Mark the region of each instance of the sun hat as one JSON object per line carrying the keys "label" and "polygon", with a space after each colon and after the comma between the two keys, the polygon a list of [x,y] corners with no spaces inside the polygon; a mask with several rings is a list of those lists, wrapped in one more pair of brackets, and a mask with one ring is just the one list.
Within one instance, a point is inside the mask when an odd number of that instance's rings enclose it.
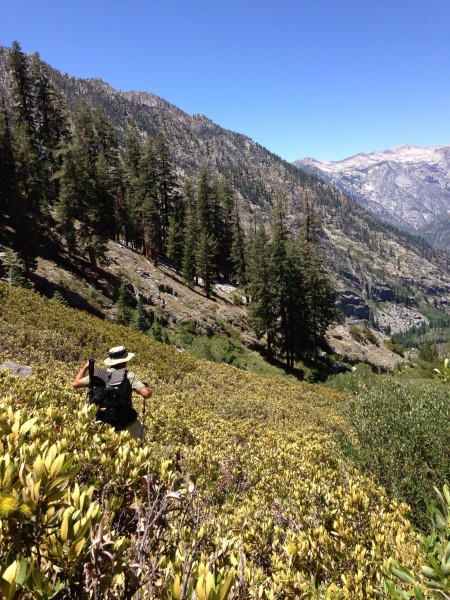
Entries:
{"label": "sun hat", "polygon": [[134,353],[128,352],[125,346],[118,346],[111,348],[108,352],[109,357],[103,361],[108,366],[112,366],[126,362],[132,359],[135,355]]}

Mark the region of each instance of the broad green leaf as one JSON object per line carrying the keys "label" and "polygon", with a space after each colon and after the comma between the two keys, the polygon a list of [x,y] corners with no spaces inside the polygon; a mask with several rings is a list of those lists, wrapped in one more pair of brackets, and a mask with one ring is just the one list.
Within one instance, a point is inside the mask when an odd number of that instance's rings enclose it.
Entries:
{"label": "broad green leaf", "polygon": [[413,576],[410,572],[400,565],[395,565],[397,566],[391,567],[391,572],[398,578],[402,581],[409,584],[413,585],[415,584],[415,580]]}
{"label": "broad green leaf", "polygon": [[15,560],[12,564],[9,565],[1,577],[5,580],[10,584],[14,583],[16,579],[16,578],[19,573],[20,565],[19,561]]}

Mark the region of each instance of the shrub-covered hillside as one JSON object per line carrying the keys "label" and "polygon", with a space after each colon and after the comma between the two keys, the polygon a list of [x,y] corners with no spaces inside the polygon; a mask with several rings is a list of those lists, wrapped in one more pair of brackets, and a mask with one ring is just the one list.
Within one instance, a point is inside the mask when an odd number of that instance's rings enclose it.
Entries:
{"label": "shrub-covered hillside", "polygon": [[[21,379],[6,370],[0,370],[0,589],[4,598],[210,598],[309,598],[314,595],[332,598],[374,598],[384,569],[393,558],[414,569],[421,563],[416,536],[409,523],[407,506],[390,501],[381,488],[344,462],[329,434],[348,427],[334,409],[343,397],[335,391],[258,376],[229,367],[192,359],[127,328],[108,323],[43,298],[34,293],[0,284],[0,327],[2,335],[0,361],[10,360],[33,366],[32,376]],[[131,366],[154,390],[145,412],[146,442],[141,448],[125,433],[115,434],[111,428],[94,423],[92,407],[85,407],[85,395],[70,388],[74,375],[91,354],[102,361],[109,347],[122,343],[137,354]],[[142,417],[144,410],[138,399],[136,405]]]}

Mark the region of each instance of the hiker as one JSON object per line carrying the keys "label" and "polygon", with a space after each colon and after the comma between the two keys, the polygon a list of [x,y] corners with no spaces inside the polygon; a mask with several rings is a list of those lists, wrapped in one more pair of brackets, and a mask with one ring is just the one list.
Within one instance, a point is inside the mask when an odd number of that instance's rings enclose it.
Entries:
{"label": "hiker", "polygon": [[136,354],[127,351],[125,346],[117,346],[110,349],[104,363],[109,369],[94,368],[93,361],[89,361],[80,369],[73,382],[74,389],[88,388],[89,403],[96,403],[100,407],[95,418],[99,421],[107,423],[114,427],[116,431],[129,431],[131,436],[144,441],[144,427],[132,405],[131,397],[133,389],[144,398],[144,414],[145,412],[145,399],[149,398],[152,392],[148,385],[139,379],[136,374],[126,369],[127,364]]}

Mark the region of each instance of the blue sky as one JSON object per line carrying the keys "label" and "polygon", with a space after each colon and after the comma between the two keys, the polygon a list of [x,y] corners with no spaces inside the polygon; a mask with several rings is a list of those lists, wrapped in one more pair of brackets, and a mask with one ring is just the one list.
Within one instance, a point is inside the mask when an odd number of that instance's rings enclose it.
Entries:
{"label": "blue sky", "polygon": [[385,149],[403,144],[426,146],[450,144],[450,0],[88,0],[0,0],[0,45],[9,46],[16,39],[25,52],[39,52],[42,59],[61,71],[77,77],[100,77],[117,89],[147,91],[158,95],[190,114],[202,113],[222,127],[245,134],[288,161],[307,156],[325,160],[339,160],[357,153]]}

